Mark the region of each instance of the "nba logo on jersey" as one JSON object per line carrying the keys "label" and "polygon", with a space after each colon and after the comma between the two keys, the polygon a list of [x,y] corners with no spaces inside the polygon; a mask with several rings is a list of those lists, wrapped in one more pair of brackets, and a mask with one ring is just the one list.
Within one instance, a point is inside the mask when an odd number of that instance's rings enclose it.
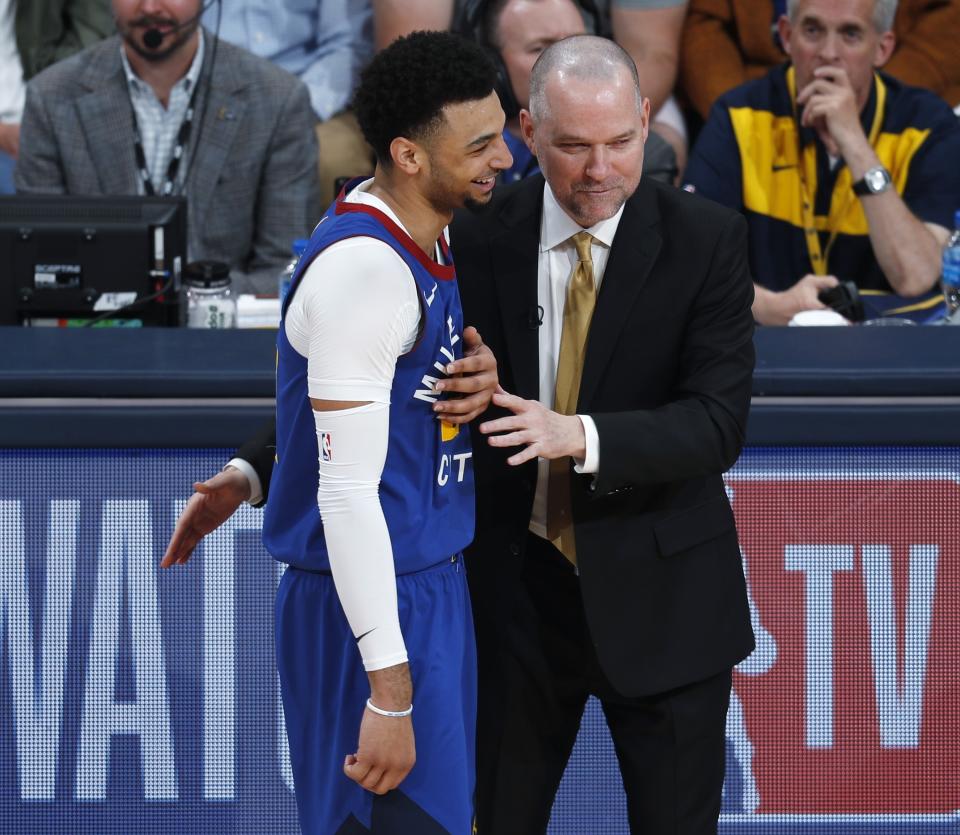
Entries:
{"label": "nba logo on jersey", "polygon": [[728,722],[726,813],[783,816],[812,824],[811,833],[853,831],[867,819],[880,823],[909,824],[911,833],[938,832],[941,821],[954,819],[960,806],[960,683],[956,675],[960,644],[956,615],[960,608],[960,541],[954,523],[960,516],[960,482],[941,472],[904,472],[902,462],[878,455],[878,466],[820,466],[812,454],[808,473],[773,472],[765,466],[754,471],[743,460],[726,478],[737,521],[757,650],[736,668]]}
{"label": "nba logo on jersey", "polygon": [[320,448],[321,460],[324,462],[332,462],[332,438],[330,432],[320,432]]}

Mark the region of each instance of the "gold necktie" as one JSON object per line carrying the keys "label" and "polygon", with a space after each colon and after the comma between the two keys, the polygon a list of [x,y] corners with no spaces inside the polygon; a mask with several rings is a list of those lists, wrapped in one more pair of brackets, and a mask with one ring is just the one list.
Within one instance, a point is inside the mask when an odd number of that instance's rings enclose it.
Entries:
{"label": "gold necktie", "polygon": [[[556,381],[554,410],[562,414],[569,415],[576,414],[587,337],[595,305],[596,295],[591,248],[593,237],[585,230],[571,237],[577,249],[578,261],[571,276],[565,303]],[[566,457],[550,460],[547,500],[547,538],[576,566],[576,554],[571,506],[570,457]]]}

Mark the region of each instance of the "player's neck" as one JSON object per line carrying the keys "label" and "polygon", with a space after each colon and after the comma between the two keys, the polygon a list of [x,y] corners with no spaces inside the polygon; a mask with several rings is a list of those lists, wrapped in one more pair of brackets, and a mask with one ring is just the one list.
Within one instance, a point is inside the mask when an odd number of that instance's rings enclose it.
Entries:
{"label": "player's neck", "polygon": [[369,189],[369,193],[384,201],[396,215],[410,236],[429,258],[436,259],[436,244],[444,229],[452,219],[452,212],[442,214],[414,189],[398,185],[378,164],[374,180]]}

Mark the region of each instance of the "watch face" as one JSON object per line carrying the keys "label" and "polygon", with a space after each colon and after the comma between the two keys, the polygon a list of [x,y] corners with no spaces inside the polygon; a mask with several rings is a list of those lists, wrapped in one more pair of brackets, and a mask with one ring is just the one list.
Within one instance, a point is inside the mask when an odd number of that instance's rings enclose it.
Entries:
{"label": "watch face", "polygon": [[865,173],[864,178],[866,184],[870,191],[876,193],[884,190],[890,182],[889,175],[885,169],[877,167],[870,170]]}

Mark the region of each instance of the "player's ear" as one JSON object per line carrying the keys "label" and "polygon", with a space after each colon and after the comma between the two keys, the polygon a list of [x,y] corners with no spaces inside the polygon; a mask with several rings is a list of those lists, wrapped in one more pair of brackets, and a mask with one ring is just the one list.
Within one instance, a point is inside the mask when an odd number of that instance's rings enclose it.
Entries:
{"label": "player's ear", "polygon": [[418,174],[422,167],[425,154],[424,149],[417,143],[404,137],[395,137],[390,145],[390,152],[394,165],[408,175]]}

